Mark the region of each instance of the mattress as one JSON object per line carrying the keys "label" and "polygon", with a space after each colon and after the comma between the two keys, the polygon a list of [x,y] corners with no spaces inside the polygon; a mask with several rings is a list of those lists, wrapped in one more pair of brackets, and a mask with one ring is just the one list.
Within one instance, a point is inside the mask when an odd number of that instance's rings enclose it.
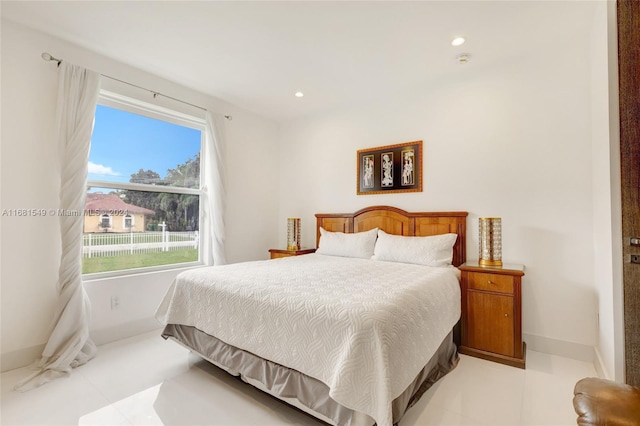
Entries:
{"label": "mattress", "polygon": [[155,315],[162,324],[176,324],[193,327],[232,346],[301,373],[326,385],[331,398],[341,405],[371,417],[381,426],[390,426],[393,422],[392,402],[406,390],[433,356],[460,317],[460,294],[457,269],[444,267],[440,268],[314,254],[280,259],[195,269],[181,273],[173,283]]}

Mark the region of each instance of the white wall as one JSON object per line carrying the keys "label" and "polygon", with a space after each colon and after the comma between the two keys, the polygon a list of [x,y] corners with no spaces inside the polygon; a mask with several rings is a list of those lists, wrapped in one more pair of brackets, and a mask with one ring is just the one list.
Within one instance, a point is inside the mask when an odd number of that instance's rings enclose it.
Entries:
{"label": "white wall", "polygon": [[[594,280],[598,297],[599,318],[597,322],[596,365],[600,367],[602,375],[607,378],[614,378],[615,367],[614,318],[615,311],[613,294],[614,270],[614,244],[613,235],[621,235],[614,232],[614,218],[620,219],[613,214],[612,207],[615,203],[612,191],[615,184],[620,185],[620,181],[612,174],[612,160],[619,156],[619,149],[611,150],[609,118],[609,81],[612,77],[616,82],[617,68],[611,72],[607,58],[608,52],[607,3],[598,3],[591,38],[591,78],[592,116],[591,125],[593,169],[592,174],[593,193],[594,272]],[[617,63],[617,53],[614,61]]]}
{"label": "white wall", "polygon": [[[285,218],[289,215],[302,217],[304,246],[314,246],[314,212],[351,212],[369,205],[393,205],[409,211],[468,211],[468,259],[477,259],[478,216],[500,216],[503,224],[503,261],[526,264],[523,293],[523,331],[530,348],[592,360],[596,334],[596,291],[594,283],[594,242],[592,176],[590,65],[590,43],[588,34],[575,34],[493,68],[481,70],[471,62],[464,69],[439,82],[380,102],[350,109],[338,110],[288,123],[282,129],[281,157],[283,166],[280,177],[282,192],[279,214],[280,244],[284,246]],[[424,140],[424,189],[422,193],[356,196],[356,150],[415,140]]]}
{"label": "white wall", "polygon": [[[530,347],[582,358],[595,345],[607,374],[619,377],[620,343],[610,333],[619,334],[618,290],[610,286],[616,275],[616,258],[607,258],[607,251],[615,245],[616,211],[606,209],[615,198],[615,147],[607,141],[607,132],[614,133],[603,104],[613,93],[602,86],[612,72],[602,65],[611,49],[602,45],[603,24],[602,11],[594,20],[594,33],[573,36],[492,69],[478,69],[473,61],[433,86],[416,87],[411,93],[399,93],[395,98],[330,112],[277,126],[274,122],[70,44],[3,20],[2,24],[1,183],[0,208],[56,208],[58,191],[56,149],[53,135],[57,72],[54,65],[39,59],[43,50],[109,75],[233,116],[221,129],[226,139],[227,179],[227,259],[232,262],[267,258],[267,248],[285,246],[286,217],[302,217],[304,246],[315,246],[315,212],[352,212],[367,205],[390,204],[411,211],[468,210],[468,259],[477,258],[477,217],[491,215],[503,217],[503,260],[527,265],[523,294],[523,330]],[[56,218],[1,218],[1,347],[3,369],[32,361],[46,340],[53,310],[59,253],[58,225]],[[108,341],[156,326],[150,316],[176,272],[166,272],[88,282],[85,286],[93,304],[92,336],[99,341]],[[356,149],[423,139],[424,143],[424,189],[423,193],[355,196]],[[121,296],[121,310],[110,310],[110,297]],[[599,333],[595,318],[600,310]]]}
{"label": "white wall", "polygon": [[[277,181],[278,159],[277,145],[278,127],[276,123],[218,100],[125,65],[63,41],[4,20],[2,24],[1,105],[1,209],[38,208],[57,208],[59,183],[56,146],[54,138],[55,102],[57,91],[57,73],[55,64],[44,62],[39,56],[45,51],[69,61],[117,78],[208,108],[216,113],[233,115],[233,121],[225,121],[221,130],[226,142],[226,169],[227,193],[226,220],[227,261],[232,262],[268,258],[268,249],[278,244],[277,229],[264,225],[277,223],[277,192],[264,191],[264,181]],[[1,266],[1,345],[3,370],[31,362],[47,339],[56,296],[55,287],[60,254],[57,218],[51,217],[34,217],[28,218],[2,217]],[[88,282],[85,287],[91,299],[94,311],[91,327],[92,335],[100,343],[156,327],[152,314],[176,272],[164,272],[127,278],[115,278]],[[127,95],[141,97],[150,103],[154,100],[148,93],[122,86]],[[121,309],[111,311],[110,297],[117,294],[121,300]],[[159,98],[157,102],[179,109],[184,107]],[[105,84],[113,89],[113,83],[105,80]]]}
{"label": "white wall", "polygon": [[[609,0],[606,4],[606,26],[608,69],[608,99],[609,103],[608,120],[610,165],[609,169],[610,189],[612,255],[612,282],[610,287],[606,279],[601,285],[600,320],[600,339],[597,347],[603,358],[603,370],[610,378],[622,383],[625,381],[625,350],[624,317],[623,282],[623,250],[622,227],[620,132],[618,63],[617,12],[617,3]],[[597,16],[602,16],[602,12]]]}

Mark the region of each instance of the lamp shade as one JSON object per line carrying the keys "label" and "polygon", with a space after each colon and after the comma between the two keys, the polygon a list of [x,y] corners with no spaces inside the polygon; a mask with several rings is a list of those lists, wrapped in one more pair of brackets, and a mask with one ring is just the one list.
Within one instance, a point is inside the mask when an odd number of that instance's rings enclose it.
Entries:
{"label": "lamp shade", "polygon": [[501,218],[490,217],[486,218],[479,218],[479,264],[483,266],[502,266],[502,252],[501,229]]}

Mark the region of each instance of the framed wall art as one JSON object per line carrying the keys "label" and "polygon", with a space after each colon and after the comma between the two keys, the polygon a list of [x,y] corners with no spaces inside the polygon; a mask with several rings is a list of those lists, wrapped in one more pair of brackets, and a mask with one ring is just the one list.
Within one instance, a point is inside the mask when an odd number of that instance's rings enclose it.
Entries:
{"label": "framed wall art", "polygon": [[361,150],[357,150],[357,194],[361,195],[402,192],[422,192],[422,141],[410,142]]}

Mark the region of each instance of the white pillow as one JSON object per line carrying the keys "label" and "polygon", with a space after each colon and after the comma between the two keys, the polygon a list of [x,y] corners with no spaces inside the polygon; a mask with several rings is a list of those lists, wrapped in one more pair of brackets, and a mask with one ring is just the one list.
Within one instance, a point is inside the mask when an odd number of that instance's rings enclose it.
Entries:
{"label": "white pillow", "polygon": [[444,266],[450,266],[452,262],[453,252],[453,247],[457,239],[457,234],[452,233],[433,236],[421,237],[400,236],[388,234],[379,229],[378,238],[375,246],[373,260],[389,261],[439,267]]}
{"label": "white pillow", "polygon": [[355,233],[330,232],[321,227],[320,232],[321,235],[318,248],[316,253],[326,255],[361,258],[371,258],[374,252],[374,248],[378,232],[378,228],[363,232]]}

